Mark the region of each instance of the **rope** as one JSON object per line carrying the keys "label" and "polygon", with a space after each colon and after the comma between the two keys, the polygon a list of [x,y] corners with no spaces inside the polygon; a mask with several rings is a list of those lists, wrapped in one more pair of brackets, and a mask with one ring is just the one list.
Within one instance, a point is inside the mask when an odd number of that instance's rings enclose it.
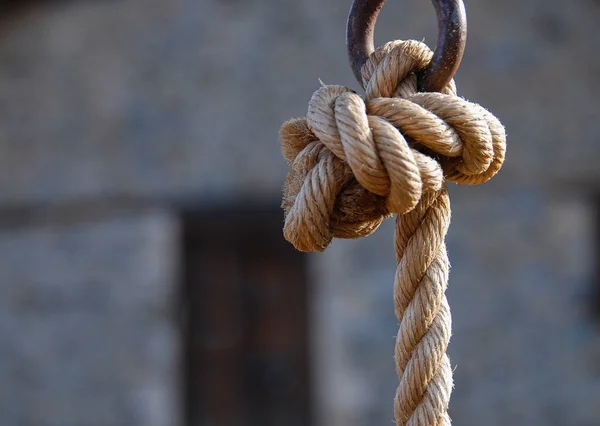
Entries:
{"label": "rope", "polygon": [[363,66],[362,77],[366,93],[364,100],[350,89],[339,86],[322,86],[311,98],[306,118],[290,120],[284,124],[280,132],[282,151],[291,168],[284,185],[282,206],[285,211],[284,236],[300,251],[323,251],[334,238],[357,238],[373,233],[386,217],[396,213],[395,250],[398,263],[394,287],[394,305],[399,324],[395,350],[395,363],[400,383],[393,403],[397,425],[421,426],[449,425],[448,404],[453,385],[451,365],[446,352],[451,333],[450,311],[445,294],[448,281],[449,263],[444,242],[450,220],[450,204],[445,182],[450,181],[462,184],[477,184],[485,182],[498,172],[503,162],[506,148],[504,128],[494,116],[482,107],[456,96],[456,89],[453,81],[440,93],[417,93],[416,73],[425,68],[433,54],[424,43],[413,41],[393,41],[377,49]]}

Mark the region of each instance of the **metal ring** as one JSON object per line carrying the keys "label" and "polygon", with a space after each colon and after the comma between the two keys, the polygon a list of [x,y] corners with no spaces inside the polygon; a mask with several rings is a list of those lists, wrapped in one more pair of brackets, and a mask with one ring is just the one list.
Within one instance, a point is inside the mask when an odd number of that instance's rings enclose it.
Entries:
{"label": "metal ring", "polygon": [[[427,68],[418,75],[418,90],[431,92],[440,91],[451,81],[459,66],[463,56],[466,42],[467,28],[465,7],[462,0],[432,0],[438,18],[438,35],[436,48],[431,61]],[[348,17],[346,37],[347,47],[351,67],[358,82],[362,87],[361,69],[367,59],[374,51],[374,30],[377,17],[386,0],[354,0]]]}

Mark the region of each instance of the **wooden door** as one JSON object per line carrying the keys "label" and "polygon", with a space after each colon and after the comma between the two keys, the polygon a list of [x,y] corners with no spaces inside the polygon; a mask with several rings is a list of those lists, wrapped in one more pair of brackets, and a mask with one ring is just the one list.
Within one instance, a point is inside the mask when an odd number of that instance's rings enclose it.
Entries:
{"label": "wooden door", "polygon": [[307,325],[307,283],[304,257],[282,238],[282,216],[279,209],[268,210],[236,210],[186,214],[183,232],[185,257],[184,297],[186,354],[186,411],[188,426],[276,426],[309,426],[309,367]]}

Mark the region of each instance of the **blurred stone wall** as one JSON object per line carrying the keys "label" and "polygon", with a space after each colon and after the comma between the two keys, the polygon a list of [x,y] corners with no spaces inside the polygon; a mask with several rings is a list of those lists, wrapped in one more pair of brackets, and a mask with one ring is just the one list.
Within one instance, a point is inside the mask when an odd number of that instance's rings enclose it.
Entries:
{"label": "blurred stone wall", "polygon": [[173,301],[177,287],[177,224],[168,212],[153,210],[126,211],[122,209],[106,210],[101,214],[86,212],[76,214],[61,209],[39,215],[27,221],[27,226],[13,225],[0,230],[0,275],[2,282],[0,289],[0,423],[4,425],[92,425],[121,426],[138,425],[161,426],[178,424],[181,411],[179,397],[179,332],[173,321]]}
{"label": "blurred stone wall", "polygon": [[[26,212],[15,227],[14,214],[0,214],[1,297],[0,348],[0,424],[83,425],[89,415],[103,425],[180,425],[176,364],[179,360],[176,313],[171,310],[177,284],[177,213],[189,205],[234,204],[237,199],[275,200],[286,171],[276,138],[281,121],[302,114],[319,81],[356,87],[345,56],[344,27],[349,1],[140,0],[108,1],[39,2],[2,19],[0,31],[0,212]],[[450,410],[456,425],[503,424],[594,426],[600,422],[600,337],[590,301],[595,287],[595,209],[600,171],[598,100],[600,80],[600,5],[597,1],[520,0],[467,2],[470,40],[457,80],[460,94],[491,109],[508,127],[508,158],[502,173],[483,187],[450,187],[454,213],[448,244],[452,268],[448,293],[453,312],[454,334],[450,349],[456,384]],[[392,360],[396,323],[392,313],[391,288],[393,278],[392,221],[374,235],[362,241],[336,241],[325,254],[310,255],[314,283],[312,317],[315,416],[318,425],[387,424],[392,421],[392,400],[396,383]],[[397,38],[435,39],[435,17],[429,1],[410,1],[386,4],[377,27],[378,43]],[[99,217],[85,207],[70,221],[72,205],[132,203],[151,205],[151,209],[115,209]],[[58,205],[60,214],[44,213]]]}

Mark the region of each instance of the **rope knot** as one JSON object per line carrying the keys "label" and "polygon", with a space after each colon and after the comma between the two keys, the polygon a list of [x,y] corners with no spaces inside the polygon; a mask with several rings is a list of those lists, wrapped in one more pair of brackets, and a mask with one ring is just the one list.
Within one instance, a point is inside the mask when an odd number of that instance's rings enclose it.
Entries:
{"label": "rope knot", "polygon": [[419,202],[431,202],[447,180],[463,184],[478,184],[488,180],[502,167],[505,151],[505,129],[494,116],[482,107],[457,96],[453,81],[440,93],[418,93],[416,73],[425,68],[431,59],[432,53],[425,44],[414,41],[393,41],[379,48],[370,56],[362,70],[363,85],[366,93],[365,100],[350,89],[340,86],[322,86],[311,98],[306,118],[287,121],[280,131],[281,150],[291,166],[284,188],[283,208],[286,214],[283,234],[298,249],[304,251],[323,251],[334,237],[357,238],[372,233],[390,213],[405,214],[413,210]]}

